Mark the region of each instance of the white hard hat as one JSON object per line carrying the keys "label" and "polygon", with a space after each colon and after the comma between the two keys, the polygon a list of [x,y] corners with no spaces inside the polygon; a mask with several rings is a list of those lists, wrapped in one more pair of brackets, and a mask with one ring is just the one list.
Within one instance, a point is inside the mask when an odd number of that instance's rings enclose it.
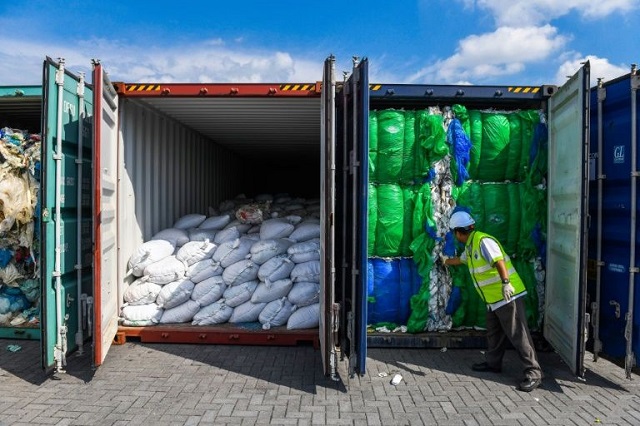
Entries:
{"label": "white hard hat", "polygon": [[464,211],[458,211],[453,213],[450,219],[449,225],[451,229],[462,228],[466,228],[476,223],[473,218],[470,214]]}

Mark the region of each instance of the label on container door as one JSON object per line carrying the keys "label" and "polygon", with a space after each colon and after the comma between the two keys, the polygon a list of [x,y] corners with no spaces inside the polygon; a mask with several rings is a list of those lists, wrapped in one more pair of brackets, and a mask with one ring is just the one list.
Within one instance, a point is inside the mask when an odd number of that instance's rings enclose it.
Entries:
{"label": "label on container door", "polygon": [[608,269],[613,272],[624,273],[626,272],[626,269],[624,265],[623,265],[611,263],[609,264],[608,265]]}

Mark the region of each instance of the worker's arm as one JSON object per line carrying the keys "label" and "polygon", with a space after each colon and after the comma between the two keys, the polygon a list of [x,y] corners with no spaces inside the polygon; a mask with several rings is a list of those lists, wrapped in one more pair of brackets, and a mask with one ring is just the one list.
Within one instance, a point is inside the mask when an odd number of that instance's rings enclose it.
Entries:
{"label": "worker's arm", "polygon": [[462,265],[463,263],[460,259],[459,257],[453,257],[451,258],[447,258],[444,260],[444,264],[449,266]]}
{"label": "worker's arm", "polygon": [[499,274],[501,279],[509,279],[509,274],[506,268],[506,266],[504,260],[497,260],[494,265],[497,270]]}

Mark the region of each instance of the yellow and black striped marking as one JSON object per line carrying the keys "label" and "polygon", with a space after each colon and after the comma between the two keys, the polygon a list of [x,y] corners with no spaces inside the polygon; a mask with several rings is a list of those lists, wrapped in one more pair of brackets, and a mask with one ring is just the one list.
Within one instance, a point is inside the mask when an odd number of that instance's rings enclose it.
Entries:
{"label": "yellow and black striped marking", "polygon": [[126,85],[126,92],[143,92],[160,91],[161,89],[161,85],[157,84],[129,84],[131,85]]}
{"label": "yellow and black striped marking", "polygon": [[534,94],[539,92],[540,88],[541,87],[520,86],[516,86],[518,87],[508,87],[508,91],[512,93],[530,93]]}
{"label": "yellow and black striped marking", "polygon": [[280,85],[280,90],[283,91],[310,91],[314,90],[316,86],[315,84],[306,83],[304,84],[284,84]]}
{"label": "yellow and black striped marking", "polygon": [[370,91],[376,91],[381,89],[382,85],[380,84],[370,84],[369,87]]}

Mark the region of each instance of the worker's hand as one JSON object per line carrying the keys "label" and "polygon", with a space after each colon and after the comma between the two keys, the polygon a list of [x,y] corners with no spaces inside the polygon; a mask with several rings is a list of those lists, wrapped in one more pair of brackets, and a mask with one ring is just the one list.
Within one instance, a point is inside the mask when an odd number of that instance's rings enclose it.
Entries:
{"label": "worker's hand", "polygon": [[505,301],[509,302],[511,299],[515,291],[514,287],[509,283],[503,283],[502,288],[502,294]]}

